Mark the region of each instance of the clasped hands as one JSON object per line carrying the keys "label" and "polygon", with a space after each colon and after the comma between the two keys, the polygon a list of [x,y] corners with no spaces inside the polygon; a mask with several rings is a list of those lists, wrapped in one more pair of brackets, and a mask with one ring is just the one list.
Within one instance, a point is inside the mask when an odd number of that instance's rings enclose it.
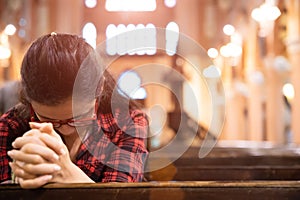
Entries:
{"label": "clasped hands", "polygon": [[14,149],[8,152],[8,154],[14,161],[9,163],[16,180],[22,188],[38,188],[50,182],[62,183],[83,182],[92,182],[71,160],[66,146],[59,135],[55,131],[51,123],[40,123],[30,122],[31,129],[22,136],[16,139],[12,144]]}

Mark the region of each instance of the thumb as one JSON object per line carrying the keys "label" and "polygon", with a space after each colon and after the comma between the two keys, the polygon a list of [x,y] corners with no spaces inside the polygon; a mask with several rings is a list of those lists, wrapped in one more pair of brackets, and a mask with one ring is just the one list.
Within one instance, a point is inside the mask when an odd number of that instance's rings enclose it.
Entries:
{"label": "thumb", "polygon": [[58,139],[62,142],[61,137],[54,131],[52,123],[41,123],[33,122],[29,122],[30,127],[33,129],[37,129],[42,132],[45,133],[46,133],[57,138]]}
{"label": "thumb", "polygon": [[30,128],[33,129],[39,129],[43,126],[42,125],[41,123],[33,122],[29,122]]}
{"label": "thumb", "polygon": [[42,132],[46,133],[55,137],[61,141],[62,143],[62,140],[59,134],[56,133],[53,127],[53,124],[51,123],[42,123],[42,125],[40,129],[38,129]]}
{"label": "thumb", "polygon": [[40,131],[46,133],[47,133],[51,135],[55,134],[52,132],[54,132],[52,123],[43,123],[42,125],[41,123]]}

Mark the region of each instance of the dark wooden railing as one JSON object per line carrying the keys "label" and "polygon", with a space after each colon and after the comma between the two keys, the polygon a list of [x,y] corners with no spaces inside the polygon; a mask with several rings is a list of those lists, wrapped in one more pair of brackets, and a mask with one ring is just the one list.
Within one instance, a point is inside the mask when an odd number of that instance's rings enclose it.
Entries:
{"label": "dark wooden railing", "polygon": [[51,184],[44,186],[44,188],[29,190],[22,189],[18,186],[14,185],[0,185],[0,200],[24,200],[28,199],[33,200],[39,199],[52,200],[60,199],[65,200],[77,200],[99,199],[104,200],[109,199],[140,200],[185,200],[196,200],[203,199],[207,200],[224,199],[240,199],[244,200],[251,199],[257,199],[261,200],[268,199],[276,199],[281,200],[285,199],[294,200],[292,199],[298,200],[300,196],[300,182],[296,181],[269,181],[225,182],[204,181],[200,182],[156,182],[134,183],[125,183],[81,184]]}

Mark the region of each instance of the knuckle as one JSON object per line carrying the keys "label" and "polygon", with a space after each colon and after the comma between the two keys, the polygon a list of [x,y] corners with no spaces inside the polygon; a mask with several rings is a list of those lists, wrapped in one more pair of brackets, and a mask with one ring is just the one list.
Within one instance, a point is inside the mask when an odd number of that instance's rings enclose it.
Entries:
{"label": "knuckle", "polygon": [[30,143],[37,143],[38,142],[38,138],[34,136],[30,137],[30,141],[29,139]]}
{"label": "knuckle", "polygon": [[31,137],[29,141],[27,141],[31,144],[41,144],[42,143],[38,137],[33,137],[35,136]]}
{"label": "knuckle", "polygon": [[37,129],[32,129],[30,130],[23,135],[28,136],[33,136],[41,134],[39,133],[41,132]]}
{"label": "knuckle", "polygon": [[17,137],[19,138],[16,138],[14,142],[18,142],[23,139],[21,138],[23,137]]}
{"label": "knuckle", "polygon": [[21,137],[16,138],[14,141],[14,145],[17,147],[19,147],[23,144],[21,144],[23,140],[23,138]]}
{"label": "knuckle", "polygon": [[26,153],[30,153],[34,151],[35,149],[36,151],[36,144],[32,143],[28,143],[24,145],[21,149],[22,151]]}
{"label": "knuckle", "polygon": [[30,173],[35,170],[32,169],[32,164],[27,163],[27,165],[26,163],[23,167],[24,170]]}
{"label": "knuckle", "polygon": [[33,155],[32,162],[36,164],[44,162],[43,161],[43,159],[38,155]]}
{"label": "knuckle", "polygon": [[14,172],[16,176],[21,177],[23,177],[24,173],[24,171],[19,169],[16,169]]}
{"label": "knuckle", "polygon": [[51,138],[48,134],[44,133],[43,133],[39,136],[41,140],[49,142],[51,139]]}
{"label": "knuckle", "polygon": [[21,149],[21,151],[26,153],[31,152],[29,151],[33,148],[29,147],[32,145],[28,144],[25,144]]}

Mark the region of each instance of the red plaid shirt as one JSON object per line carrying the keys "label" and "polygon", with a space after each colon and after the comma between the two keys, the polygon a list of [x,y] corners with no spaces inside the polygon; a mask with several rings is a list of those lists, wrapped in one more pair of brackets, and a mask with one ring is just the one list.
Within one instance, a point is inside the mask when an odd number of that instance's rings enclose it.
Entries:
{"label": "red plaid shirt", "polygon": [[[118,110],[111,114],[99,114],[97,122],[88,135],[81,146],[78,152],[75,163],[89,177],[96,182],[137,182],[143,180],[143,173],[144,167],[148,153],[146,146],[147,129],[148,124],[146,117],[140,110],[132,110],[128,116],[123,115]],[[30,117],[25,119],[20,117],[19,108],[13,108],[13,109],[4,114],[0,119],[0,182],[11,179],[11,170],[8,163],[11,161],[6,152],[12,149],[12,143],[16,138],[21,136],[30,129],[28,123],[30,121]]]}

